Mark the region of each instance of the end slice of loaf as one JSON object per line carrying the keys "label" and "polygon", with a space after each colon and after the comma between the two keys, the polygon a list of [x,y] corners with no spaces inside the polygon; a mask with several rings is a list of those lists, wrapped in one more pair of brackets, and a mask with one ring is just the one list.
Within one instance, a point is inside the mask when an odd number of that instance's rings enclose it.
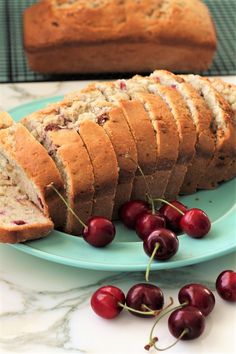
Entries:
{"label": "end slice of loaf", "polygon": [[51,220],[43,214],[43,213],[29,198],[25,193],[21,191],[17,185],[13,182],[11,178],[0,171],[0,242],[7,243],[16,243],[36,239],[47,236],[53,230],[53,224]]}
{"label": "end slice of loaf", "polygon": [[[15,144],[15,138],[17,134],[23,127],[19,124],[15,124],[10,116],[5,111],[0,114],[0,242],[11,243],[23,242],[29,240],[44,237],[53,229],[53,223],[49,218],[49,211],[44,192],[39,184],[35,183],[34,176],[29,174],[29,169],[24,169],[26,166],[18,161],[15,157],[18,153],[17,149],[21,147],[22,154],[28,154],[28,158],[31,160],[33,156],[31,156],[27,140],[25,142],[26,146],[26,150],[19,144]],[[45,189],[49,185],[46,182]],[[35,152],[39,150],[32,149]]]}

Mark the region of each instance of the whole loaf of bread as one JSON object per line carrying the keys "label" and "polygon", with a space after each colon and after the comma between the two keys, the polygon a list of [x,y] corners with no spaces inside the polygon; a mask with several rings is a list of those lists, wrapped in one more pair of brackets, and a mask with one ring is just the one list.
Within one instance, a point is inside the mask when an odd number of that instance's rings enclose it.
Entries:
{"label": "whole loaf of bread", "polygon": [[24,16],[24,44],[30,67],[35,71],[43,73],[71,73],[150,72],[157,68],[164,68],[172,71],[193,72],[207,69],[211,64],[216,47],[216,36],[214,26],[207,7],[199,0],[83,0],[42,0],[26,9]]}

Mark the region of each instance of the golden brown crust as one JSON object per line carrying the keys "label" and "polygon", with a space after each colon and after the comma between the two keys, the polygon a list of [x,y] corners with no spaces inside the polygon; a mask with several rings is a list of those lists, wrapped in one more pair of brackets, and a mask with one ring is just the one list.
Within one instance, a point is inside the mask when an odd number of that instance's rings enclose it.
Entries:
{"label": "golden brown crust", "polygon": [[[25,127],[18,123],[12,135],[10,134],[8,129],[0,130],[0,142],[6,152],[24,171],[27,176],[37,187],[40,194],[41,201],[44,207],[45,213],[48,209],[49,214],[53,221],[56,227],[60,227],[64,225],[63,214],[64,207],[61,201],[52,191],[48,186],[53,182],[56,187],[59,191],[63,191],[63,183],[59,173],[52,159],[50,158],[45,150],[30,134]],[[11,140],[14,143],[11,145]]]}
{"label": "golden brown crust", "polygon": [[7,228],[0,226],[0,242],[12,244],[40,238],[45,237],[53,230],[53,223],[49,220],[48,219],[48,224],[44,223],[44,224],[37,223],[39,224],[24,225],[20,226],[15,226]]}
{"label": "golden brown crust", "polygon": [[[87,223],[88,219],[92,214],[92,210],[94,191],[94,176],[92,167],[88,153],[80,136],[75,130],[62,129],[60,130],[48,132],[48,136],[50,137],[50,141],[57,147],[57,156],[64,169],[68,187],[68,191],[67,200],[70,206],[83,222]],[[83,228],[81,224],[72,214],[70,211],[67,211],[67,218],[65,230],[68,234],[79,235]]]}
{"label": "golden brown crust", "polygon": [[91,121],[85,121],[80,124],[79,133],[87,149],[93,168],[95,184],[95,191],[92,215],[101,216],[111,219],[113,211],[114,201],[118,180],[118,166],[115,152],[110,140],[101,126]]}
{"label": "golden brown crust", "polygon": [[[210,65],[216,46],[216,37],[214,27],[207,8],[203,3],[197,0],[190,1],[186,0],[180,1],[153,0],[139,1],[128,0],[124,2],[112,1],[105,2],[104,5],[93,7],[93,1],[83,1],[75,2],[66,6],[56,6],[55,1],[50,0],[37,3],[27,9],[24,15],[24,45],[31,65],[36,71],[47,72],[88,72],[135,71],[151,71],[157,67],[172,70],[195,70],[205,69]],[[62,54],[68,50],[66,57]]]}
{"label": "golden brown crust", "polygon": [[[102,5],[95,6],[94,1],[78,1],[63,7],[57,4],[52,0],[42,1],[28,8],[25,12],[24,20],[25,26],[25,46],[30,51],[49,47],[78,42],[86,43],[112,41],[127,41],[131,42],[136,40],[143,41],[161,40],[173,44],[184,42],[192,46],[197,45],[214,48],[216,43],[214,28],[207,7],[201,2],[197,0],[188,1],[184,0],[180,2],[177,0],[165,1],[147,0],[144,2],[135,2],[132,0],[128,0],[124,2],[111,1],[107,1]],[[196,16],[199,20],[196,23]],[[191,25],[195,22],[195,26]]]}

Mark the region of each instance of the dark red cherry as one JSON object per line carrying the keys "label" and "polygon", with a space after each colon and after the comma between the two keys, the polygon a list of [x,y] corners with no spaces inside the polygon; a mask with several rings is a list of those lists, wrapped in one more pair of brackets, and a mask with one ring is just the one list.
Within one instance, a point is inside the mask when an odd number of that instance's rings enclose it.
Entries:
{"label": "dark red cherry", "polygon": [[[148,283],[141,283],[135,285],[131,287],[126,296],[126,305],[136,310],[147,312],[152,310],[156,311],[162,309],[164,304],[164,298],[162,290],[158,287],[152,284]],[[131,314],[141,317],[152,317],[149,315],[141,314],[130,311]]]}
{"label": "dark red cherry", "polygon": [[[160,213],[165,217],[167,225],[167,228],[172,230],[175,232],[179,232],[181,231],[180,224],[180,220],[182,216],[183,215],[171,206],[166,204],[164,204],[159,210]],[[184,213],[186,213],[188,209],[187,208],[187,207],[180,202],[175,200],[173,201],[170,202],[170,203],[179,209]]]}
{"label": "dark red cherry", "polygon": [[232,270],[226,270],[222,272],[221,272],[217,278],[216,283],[216,289],[218,293],[221,297],[223,299],[230,302],[236,302],[236,272]]}
{"label": "dark red cherry", "polygon": [[148,236],[155,230],[159,228],[165,228],[166,226],[165,218],[158,212],[157,211],[154,215],[150,210],[149,212],[142,214],[137,220],[135,227],[136,232],[139,237],[143,240]]}
{"label": "dark red cherry", "polygon": [[109,220],[103,217],[98,216],[96,217],[91,217],[88,221],[87,226],[84,228],[83,233],[83,237],[86,242],[95,247],[104,247],[106,246],[113,241],[116,232],[114,224]]}
{"label": "dark red cherry", "polygon": [[147,237],[146,238],[143,243],[144,250],[148,256],[152,256],[154,250],[157,244],[159,245],[159,246],[153,258],[157,260],[166,260],[172,257],[178,251],[179,243],[178,239],[175,233],[169,230],[164,228],[160,228],[160,229],[154,231]]}
{"label": "dark red cherry", "polygon": [[215,305],[215,299],[214,295],[211,290],[210,290],[206,287],[200,284],[188,284],[183,287],[179,290],[178,297],[180,304],[186,303],[187,301],[188,305],[196,307],[201,311],[204,316],[207,316],[213,309]]}
{"label": "dark red cherry", "polygon": [[133,201],[129,201],[124,204],[119,210],[119,218],[123,223],[126,227],[133,229],[135,228],[135,226],[136,222],[140,215],[148,211],[150,208],[149,204],[143,201],[139,200],[135,200]]}
{"label": "dark red cherry", "polygon": [[179,338],[184,331],[186,332],[181,339],[186,340],[194,339],[199,337],[203,333],[205,326],[205,318],[202,313],[198,308],[191,306],[186,306],[180,309],[177,309],[170,314],[168,321],[168,325],[170,332],[174,337]]}
{"label": "dark red cherry", "polygon": [[118,316],[122,310],[123,308],[118,303],[125,304],[125,296],[123,292],[118,288],[114,286],[104,286],[100,288],[92,295],[91,302],[91,306],[95,313],[99,316],[106,319],[112,319]]}
{"label": "dark red cherry", "polygon": [[209,232],[211,227],[211,223],[207,215],[204,211],[201,210],[196,208],[189,209],[182,217],[180,221],[180,226],[183,232],[184,232],[188,235],[194,238],[201,238],[203,237]]}

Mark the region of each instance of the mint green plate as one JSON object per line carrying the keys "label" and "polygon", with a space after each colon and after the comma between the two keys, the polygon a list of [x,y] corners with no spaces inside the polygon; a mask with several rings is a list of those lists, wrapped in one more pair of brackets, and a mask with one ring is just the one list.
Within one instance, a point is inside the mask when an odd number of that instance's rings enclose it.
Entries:
{"label": "mint green plate", "polygon": [[[117,232],[115,241],[107,247],[103,249],[97,249],[90,246],[81,238],[72,236],[61,232],[55,231],[47,238],[33,241],[22,244],[13,245],[16,249],[41,258],[75,267],[100,270],[115,271],[130,271],[145,270],[149,258],[144,254],[142,243],[135,234],[135,232],[129,231],[118,222],[116,222]],[[204,210],[209,216],[212,222],[212,228],[209,234],[205,238],[197,240],[184,235],[179,236],[180,245],[178,253],[174,257],[167,261],[157,262],[153,262],[152,269],[160,269],[175,268],[198,263],[218,257],[236,250],[236,179],[223,184],[218,189],[211,191],[201,191],[189,196],[181,198],[181,201],[189,207],[198,207]],[[37,101],[20,106],[10,111],[16,121],[51,102],[57,101],[61,97],[55,97],[49,99]]]}

